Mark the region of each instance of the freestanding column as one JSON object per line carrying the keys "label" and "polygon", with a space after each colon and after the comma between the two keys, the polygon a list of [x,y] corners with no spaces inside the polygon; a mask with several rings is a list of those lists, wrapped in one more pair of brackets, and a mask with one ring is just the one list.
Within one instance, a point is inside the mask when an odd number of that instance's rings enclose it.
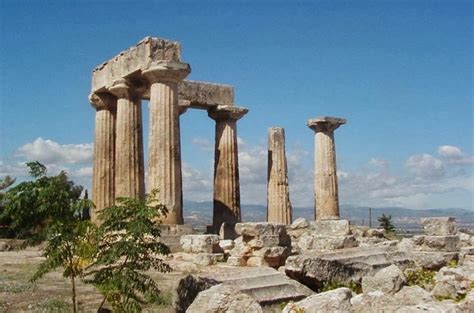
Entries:
{"label": "freestanding column", "polygon": [[341,125],[346,123],[346,119],[330,117],[318,117],[307,122],[307,126],[315,132],[315,212],[316,220],[324,220],[339,219],[339,208],[336,157],[334,138],[334,130]]}
{"label": "freestanding column", "polygon": [[91,94],[89,97],[90,102],[96,110],[95,123],[94,161],[93,170],[93,195],[92,199],[95,207],[91,214],[91,218],[94,223],[99,223],[97,214],[101,210],[114,204],[115,198],[115,188],[114,184],[115,170],[115,122],[116,106],[117,102],[116,98],[109,94],[101,93],[99,94]]}
{"label": "freestanding column", "polygon": [[149,138],[149,165],[148,172],[149,186],[150,190],[154,189],[158,189],[158,193],[159,201],[167,207],[168,213],[166,217],[162,219],[162,223],[167,224],[183,224],[182,197],[182,179],[181,166],[179,109],[178,102],[178,82],[184,79],[190,72],[190,66],[186,63],[168,61],[159,63],[144,71],[143,75],[147,78],[150,83],[150,107]]}
{"label": "freestanding column", "polygon": [[115,181],[115,197],[129,197],[133,198],[144,199],[145,194],[144,181],[144,166],[142,125],[141,102],[141,97],[137,92],[124,81],[118,81],[108,90],[118,98],[117,102],[116,125],[116,149],[115,158],[116,162]]}
{"label": "freestanding column", "polygon": [[240,202],[240,192],[238,162],[237,128],[236,121],[243,117],[249,110],[245,108],[226,105],[228,106],[218,106],[216,109],[208,111],[208,115],[216,121],[215,134],[214,190],[213,201],[213,227],[215,232],[219,232],[222,223],[234,224],[241,221]]}
{"label": "freestanding column", "polygon": [[283,128],[273,127],[268,130],[268,173],[267,196],[267,221],[272,223],[291,224],[292,222],[292,209],[289,197],[288,172],[285,151],[285,133]]}

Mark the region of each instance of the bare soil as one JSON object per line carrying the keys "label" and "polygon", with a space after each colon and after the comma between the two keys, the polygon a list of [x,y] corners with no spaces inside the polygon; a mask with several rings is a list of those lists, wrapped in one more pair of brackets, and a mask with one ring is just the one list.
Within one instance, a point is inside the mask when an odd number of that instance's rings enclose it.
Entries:
{"label": "bare soil", "polygon": [[[31,247],[23,250],[0,252],[0,312],[72,312],[71,289],[70,280],[63,278],[60,269],[47,274],[35,284],[29,283],[30,279],[43,259],[41,249],[37,247]],[[176,288],[181,278],[191,273],[197,273],[197,269],[178,260],[170,259],[166,260],[175,270],[167,274],[153,272],[149,274],[158,282],[162,292],[163,304],[144,308],[146,312],[174,312],[173,306],[176,296]],[[77,299],[79,312],[96,312],[103,297],[91,286],[77,281]]]}

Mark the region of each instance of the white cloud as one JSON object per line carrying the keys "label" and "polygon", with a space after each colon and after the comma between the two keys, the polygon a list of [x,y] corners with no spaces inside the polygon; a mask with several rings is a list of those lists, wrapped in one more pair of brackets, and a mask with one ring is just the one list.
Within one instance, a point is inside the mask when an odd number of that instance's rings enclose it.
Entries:
{"label": "white cloud", "polygon": [[28,161],[38,161],[45,164],[84,164],[92,162],[93,152],[93,146],[91,143],[83,144],[64,144],[62,145],[54,141],[39,137],[37,139],[18,148],[15,155],[21,157]]}
{"label": "white cloud", "polygon": [[211,173],[204,173],[194,168],[187,163],[183,163],[182,166],[183,190],[184,198],[195,201],[212,201],[213,183]]}
{"label": "white cloud", "polygon": [[441,176],[445,174],[444,167],[442,161],[428,154],[421,154],[417,155],[410,156],[406,162],[406,165],[409,171],[420,177],[434,177]]}
{"label": "white cloud", "polygon": [[460,165],[465,165],[474,164],[474,156],[470,155],[468,155],[461,150],[461,149],[455,146],[447,145],[443,145],[438,147],[438,153],[443,159],[446,163]]}
{"label": "white cloud", "polygon": [[373,167],[376,168],[388,168],[390,163],[389,161],[384,159],[378,158],[373,158],[369,160],[368,164]]}

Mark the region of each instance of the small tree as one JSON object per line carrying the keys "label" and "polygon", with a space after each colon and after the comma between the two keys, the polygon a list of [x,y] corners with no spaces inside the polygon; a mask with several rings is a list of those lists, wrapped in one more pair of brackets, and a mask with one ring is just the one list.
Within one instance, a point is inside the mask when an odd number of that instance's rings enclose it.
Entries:
{"label": "small tree", "polygon": [[385,231],[386,232],[393,232],[395,231],[395,227],[391,221],[392,217],[391,215],[387,216],[384,214],[382,214],[382,216],[378,218],[379,224],[380,222],[380,227],[382,227]]}
{"label": "small tree", "polygon": [[86,282],[94,285],[105,296],[99,308],[99,311],[106,301],[111,305],[114,311],[123,312],[135,312],[140,311],[143,304],[155,302],[158,298],[160,291],[156,282],[145,272],[151,269],[162,272],[167,272],[172,269],[157,255],[167,255],[169,251],[168,247],[159,241],[160,231],[158,220],[167,213],[165,206],[156,204],[156,191],[153,191],[147,198],[146,202],[130,198],[118,198],[116,205],[101,211],[99,217],[102,223],[99,229],[101,239],[98,248],[98,252],[93,268],[86,275]]}
{"label": "small tree", "polygon": [[100,310],[106,301],[118,312],[134,312],[141,311],[142,305],[159,300],[160,291],[156,282],[145,272],[151,269],[163,272],[170,271],[170,267],[157,255],[161,254],[165,255],[170,252],[167,246],[159,242],[160,231],[158,219],[168,212],[163,205],[156,205],[155,192],[153,192],[146,202],[129,198],[119,198],[116,205],[105,209],[99,214],[102,224],[98,227],[87,221],[83,221],[79,218],[62,222],[57,222],[49,228],[48,242],[43,254],[46,259],[40,266],[31,280],[35,281],[47,273],[59,267],[63,268],[63,276],[71,280],[71,294],[74,313],[77,309],[76,300],[76,280],[79,276],[86,283],[93,284],[104,297],[99,309]]}
{"label": "small tree", "polygon": [[47,259],[42,262],[31,280],[33,282],[37,281],[47,273],[54,270],[60,266],[63,270],[63,277],[71,279],[71,295],[73,307],[73,313],[77,312],[76,291],[76,279],[82,276],[85,268],[91,264],[97,252],[97,245],[99,238],[96,226],[88,221],[73,220],[64,222],[58,221],[51,226],[48,231],[48,238],[46,247],[43,252],[43,256]]}
{"label": "small tree", "polygon": [[16,179],[12,179],[11,177],[7,175],[2,179],[0,179],[0,237],[11,237],[13,233],[9,230],[8,226],[11,222],[11,221],[6,215],[4,218],[5,204],[4,202],[5,192],[10,186],[14,184]]}

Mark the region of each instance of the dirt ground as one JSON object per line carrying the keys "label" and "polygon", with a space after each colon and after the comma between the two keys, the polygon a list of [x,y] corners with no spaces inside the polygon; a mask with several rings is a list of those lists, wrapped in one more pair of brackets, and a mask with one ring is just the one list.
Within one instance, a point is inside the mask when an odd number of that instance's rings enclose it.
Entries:
{"label": "dirt ground", "polygon": [[[60,270],[55,271],[47,274],[35,284],[28,282],[42,260],[40,248],[28,248],[24,250],[0,252],[0,312],[71,312],[71,285],[69,280],[63,278]],[[196,268],[186,266],[174,260],[167,261],[175,270],[170,273],[151,273],[152,277],[157,281],[162,291],[162,304],[145,308],[144,312],[174,312],[173,305],[176,295],[176,288],[180,279],[189,274],[198,272]],[[96,312],[102,299],[101,295],[95,291],[94,287],[77,282],[78,312]]]}

